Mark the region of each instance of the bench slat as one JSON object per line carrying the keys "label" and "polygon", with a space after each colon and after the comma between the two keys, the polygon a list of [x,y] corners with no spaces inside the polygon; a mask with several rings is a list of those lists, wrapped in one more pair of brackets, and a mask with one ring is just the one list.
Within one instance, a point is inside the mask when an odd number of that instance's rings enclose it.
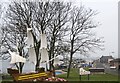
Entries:
{"label": "bench slat", "polygon": [[24,80],[37,78],[41,77],[45,77],[49,76],[45,73],[39,73],[37,74],[25,75],[21,76],[23,75],[17,76],[19,77],[15,80]]}

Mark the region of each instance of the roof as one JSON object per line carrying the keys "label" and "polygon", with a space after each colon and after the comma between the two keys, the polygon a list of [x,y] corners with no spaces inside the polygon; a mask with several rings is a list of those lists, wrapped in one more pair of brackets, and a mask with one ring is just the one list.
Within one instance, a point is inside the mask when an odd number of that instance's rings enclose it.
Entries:
{"label": "roof", "polygon": [[116,58],[118,59],[115,59],[109,62],[120,62],[120,58]]}
{"label": "roof", "polygon": [[107,59],[115,59],[111,56],[102,56],[100,59],[102,58]]}

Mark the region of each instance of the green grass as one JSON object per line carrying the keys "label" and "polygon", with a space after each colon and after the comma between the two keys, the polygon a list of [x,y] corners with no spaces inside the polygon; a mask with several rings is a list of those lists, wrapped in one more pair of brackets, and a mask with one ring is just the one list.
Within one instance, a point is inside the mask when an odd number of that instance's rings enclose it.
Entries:
{"label": "green grass", "polygon": [[[90,80],[88,80],[94,82],[92,81],[99,81],[97,82],[101,81],[118,81],[118,76],[109,74],[92,74],[94,75],[90,75]],[[57,77],[63,78],[69,81],[80,81],[79,76],[78,69],[71,69],[70,76],[69,78],[66,78],[67,74],[65,74],[57,75]],[[13,80],[11,76],[9,75],[3,75],[6,77],[2,80],[5,81],[7,81],[11,82]],[[87,78],[87,76],[82,76],[81,81],[85,81],[83,82],[88,81]],[[86,69],[87,71],[87,68]],[[8,82],[6,82],[6,83],[7,83]],[[96,82],[95,82],[95,83],[96,83]]]}
{"label": "green grass", "polygon": [[[94,75],[90,75],[90,80],[89,81],[113,81],[118,81],[118,76],[109,74],[92,74]],[[69,81],[80,81],[79,76],[78,69],[71,69],[70,76],[69,78],[66,78],[67,74],[65,74],[57,75],[57,77],[63,78],[68,80]],[[83,81],[87,81],[89,80],[87,80],[87,76],[85,75],[86,76],[82,76],[81,79]]]}
{"label": "green grass", "polygon": [[3,78],[2,81],[4,80],[5,81],[13,81],[12,75],[11,77],[9,74],[0,74],[1,77]]}

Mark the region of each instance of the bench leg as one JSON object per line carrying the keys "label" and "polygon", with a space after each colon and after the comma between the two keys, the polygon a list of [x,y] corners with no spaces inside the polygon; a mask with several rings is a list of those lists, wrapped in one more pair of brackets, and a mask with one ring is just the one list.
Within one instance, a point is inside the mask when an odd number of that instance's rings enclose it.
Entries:
{"label": "bench leg", "polygon": [[79,75],[80,81],[81,79],[81,75]]}
{"label": "bench leg", "polygon": [[89,73],[88,75],[88,81],[89,79]]}

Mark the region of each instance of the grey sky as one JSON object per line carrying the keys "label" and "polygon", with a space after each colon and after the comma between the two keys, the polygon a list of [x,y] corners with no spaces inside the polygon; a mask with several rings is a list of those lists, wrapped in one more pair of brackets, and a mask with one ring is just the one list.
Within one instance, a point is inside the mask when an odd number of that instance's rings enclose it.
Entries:
{"label": "grey sky", "polygon": [[[86,8],[90,8],[94,10],[96,10],[100,13],[97,15],[96,15],[94,20],[101,23],[101,25],[95,30],[98,37],[104,37],[105,45],[104,43],[105,47],[105,50],[103,51],[96,51],[96,54],[91,54],[95,56],[92,56],[92,58],[95,57],[99,57],[103,55],[107,55],[111,54],[115,56],[116,57],[118,57],[118,1],[120,0],[64,0],[66,1],[70,1],[74,3],[75,5],[79,6],[81,3],[82,1],[82,6],[83,4]],[[7,2],[9,0],[0,0],[3,2]],[[112,52],[116,52],[114,54],[110,53]]]}

